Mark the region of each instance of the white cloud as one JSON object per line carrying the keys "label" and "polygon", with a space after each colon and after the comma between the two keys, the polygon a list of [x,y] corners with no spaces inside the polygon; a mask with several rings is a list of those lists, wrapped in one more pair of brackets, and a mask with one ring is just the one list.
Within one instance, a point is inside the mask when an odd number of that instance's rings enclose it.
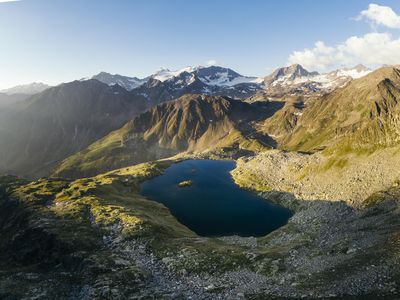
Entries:
{"label": "white cloud", "polygon": [[[390,33],[386,32],[371,32],[360,36],[351,36],[344,41],[336,45],[327,45],[321,41],[316,42],[313,48],[309,48],[299,51],[293,51],[288,60],[288,64],[298,63],[311,70],[325,71],[332,68],[342,66],[351,66],[360,63],[375,67],[385,64],[400,64],[400,36],[394,36]],[[395,14],[391,8],[374,4],[370,4],[368,10],[362,11],[360,15],[363,18],[367,18],[376,25],[379,24],[392,28],[400,28],[400,17]]]}
{"label": "white cloud", "polygon": [[290,64],[297,63],[301,64],[306,68],[319,70],[323,71],[341,65],[350,66],[356,64],[361,63],[373,66],[377,66],[385,64],[400,64],[400,38],[394,38],[390,33],[368,33],[362,36],[352,36],[342,43],[335,46],[327,46],[322,42],[317,42],[314,48],[308,49],[301,51],[294,51],[289,57],[288,61]]}
{"label": "white cloud", "polygon": [[387,6],[383,6],[376,4],[369,4],[368,10],[363,10],[357,18],[358,20],[365,19],[369,20],[374,25],[382,25],[391,28],[395,28],[400,29],[400,17],[391,8]]}
{"label": "white cloud", "polygon": [[290,55],[289,60],[290,64],[300,63],[303,67],[313,69],[317,69],[321,70],[326,68],[331,65],[336,63],[336,56],[335,58],[337,52],[335,48],[326,46],[323,41],[319,41],[315,43],[315,47],[311,49],[305,49],[302,51],[295,51]]}
{"label": "white cloud", "polygon": [[0,0],[0,3],[12,2],[16,2],[21,0]]}
{"label": "white cloud", "polygon": [[208,60],[207,63],[208,66],[212,66],[217,64],[217,61],[213,59],[212,60]]}

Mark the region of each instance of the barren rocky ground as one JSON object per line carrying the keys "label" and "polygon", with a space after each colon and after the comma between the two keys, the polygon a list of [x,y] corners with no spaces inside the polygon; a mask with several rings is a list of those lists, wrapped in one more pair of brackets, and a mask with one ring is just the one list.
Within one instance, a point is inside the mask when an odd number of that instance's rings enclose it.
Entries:
{"label": "barren rocky ground", "polygon": [[371,155],[365,154],[359,155],[351,154],[339,157],[333,156],[326,156],[320,153],[312,154],[304,154],[296,152],[285,152],[277,150],[266,151],[257,155],[242,158],[237,161],[237,167],[232,173],[234,179],[239,185],[257,190],[282,191],[291,193],[299,199],[312,200],[344,201],[352,205],[357,205],[373,193],[387,189],[397,184],[400,177],[400,169],[393,167],[400,164],[399,147],[376,151]]}

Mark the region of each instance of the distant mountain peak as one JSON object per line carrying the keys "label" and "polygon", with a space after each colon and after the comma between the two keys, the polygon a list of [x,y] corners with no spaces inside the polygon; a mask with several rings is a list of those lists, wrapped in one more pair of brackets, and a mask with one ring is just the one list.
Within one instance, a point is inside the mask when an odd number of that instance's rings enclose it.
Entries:
{"label": "distant mountain peak", "polygon": [[[94,76],[112,76],[113,74],[106,72],[102,71],[100,72],[96,75]],[[115,74],[113,75],[117,75],[119,74]]]}
{"label": "distant mountain peak", "polygon": [[189,66],[178,70],[172,71],[170,69],[166,68],[162,68],[158,71],[155,74],[151,75],[151,77],[158,80],[162,82],[166,81],[178,76],[183,72],[192,73],[201,67],[195,67]]}
{"label": "distant mountain peak", "polygon": [[318,75],[318,72],[310,72],[305,69],[299,64],[294,64],[292,65],[278,68],[274,70],[271,74],[266,77],[264,81],[267,85],[277,81],[292,81],[298,78],[302,77],[313,76]]}
{"label": "distant mountain peak", "polygon": [[264,78],[264,82],[266,93],[273,96],[292,95],[299,95],[329,92],[338,87],[342,87],[344,86],[353,79],[356,79],[364,76],[371,72],[371,70],[361,64],[351,68],[344,68],[335,70],[328,73],[319,73],[315,71],[311,72],[305,69],[299,64],[294,64],[289,66],[279,68],[269,75]]}
{"label": "distant mountain peak", "polygon": [[46,84],[39,82],[35,82],[28,84],[18,85],[14,87],[6,89],[0,91],[0,93],[9,94],[7,95],[18,94],[24,94],[31,95],[39,93],[49,88],[50,86]]}
{"label": "distant mountain peak", "polygon": [[334,73],[338,76],[345,76],[349,77],[353,79],[357,79],[366,75],[372,72],[372,70],[361,64],[359,64],[353,67],[350,67],[339,69],[335,71],[334,71],[330,73]]}
{"label": "distant mountain peak", "polygon": [[96,75],[92,76],[91,79],[95,79],[100,81],[111,86],[117,84],[123,88],[129,91],[134,89],[143,84],[146,82],[146,79],[140,79],[136,77],[130,77],[117,74],[113,74],[102,71]]}

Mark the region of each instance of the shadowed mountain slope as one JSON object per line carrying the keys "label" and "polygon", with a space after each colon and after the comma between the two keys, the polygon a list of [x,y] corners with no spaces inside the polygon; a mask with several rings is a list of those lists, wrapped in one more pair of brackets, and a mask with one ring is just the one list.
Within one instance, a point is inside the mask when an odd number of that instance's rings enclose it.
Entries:
{"label": "shadowed mountain slope", "polygon": [[146,108],[146,100],[142,97],[131,94],[119,86],[111,87],[96,80],[76,81],[51,88],[39,94],[34,95],[25,101],[16,104],[0,111],[0,169],[13,173],[26,176],[41,176],[46,174],[56,163],[82,149],[111,131],[121,126],[127,121]]}

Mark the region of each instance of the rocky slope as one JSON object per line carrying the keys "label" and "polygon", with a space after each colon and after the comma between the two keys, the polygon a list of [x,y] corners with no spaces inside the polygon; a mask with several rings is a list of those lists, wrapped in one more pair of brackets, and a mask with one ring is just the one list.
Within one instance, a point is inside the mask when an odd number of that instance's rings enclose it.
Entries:
{"label": "rocky slope", "polygon": [[273,104],[250,104],[222,97],[198,95],[187,95],[176,100],[159,105],[142,114],[126,124],[121,128],[113,132],[76,154],[63,161],[57,168],[54,175],[71,177],[92,175],[107,170],[136,163],[148,161],[170,156],[183,152],[199,152],[216,148],[231,147],[252,150],[261,150],[271,146],[266,139],[256,137],[252,135],[253,130],[249,122],[264,118],[276,110]]}
{"label": "rocky slope", "polygon": [[138,193],[139,182],[163,171],[172,161],[161,161],[122,169],[94,177],[72,181],[57,179],[43,179],[29,183],[10,177],[1,178],[0,210],[3,214],[0,223],[0,276],[1,298],[30,298],[39,296],[43,299],[99,298],[269,299],[296,299],[301,298],[358,299],[397,298],[399,291],[399,278],[398,233],[400,228],[399,217],[399,188],[392,188],[382,193],[378,193],[363,202],[363,208],[356,209],[341,202],[296,199],[288,193],[268,192],[258,186],[256,190],[269,199],[291,207],[296,213],[289,223],[266,237],[256,238],[227,237],[223,238],[200,238],[178,223],[163,205],[142,198]]}
{"label": "rocky slope", "polygon": [[343,200],[356,206],[373,193],[387,189],[396,183],[400,175],[394,167],[399,163],[398,147],[399,137],[399,110],[398,106],[400,77],[398,68],[384,67],[352,82],[346,86],[321,97],[302,98],[296,97],[286,102],[285,106],[270,118],[258,124],[257,128],[276,140],[279,147],[285,150],[297,150],[286,152],[277,151],[261,154],[239,164],[238,183],[249,181],[264,182],[264,187],[273,190],[290,192],[303,199]]}
{"label": "rocky slope", "polygon": [[400,171],[392,167],[400,163],[399,146],[382,149],[370,154],[359,155],[350,153],[342,156],[330,155],[325,155],[318,153],[312,155],[293,152],[284,152],[277,150],[270,151],[251,157],[239,159],[237,168],[233,174],[238,184],[246,187],[254,185],[254,189],[260,185],[260,189],[274,191],[289,192],[299,198],[307,200],[345,201],[353,206],[360,205],[364,199],[377,192],[388,189],[398,183],[400,176]]}
{"label": "rocky slope", "polygon": [[26,100],[0,110],[0,168],[7,171],[21,175],[32,176],[38,176],[46,174],[56,163],[82,149],[111,131],[117,128],[146,108],[146,101],[143,97],[132,95],[124,89],[118,86],[110,87],[96,80],[77,81],[61,85],[32,96]]}

